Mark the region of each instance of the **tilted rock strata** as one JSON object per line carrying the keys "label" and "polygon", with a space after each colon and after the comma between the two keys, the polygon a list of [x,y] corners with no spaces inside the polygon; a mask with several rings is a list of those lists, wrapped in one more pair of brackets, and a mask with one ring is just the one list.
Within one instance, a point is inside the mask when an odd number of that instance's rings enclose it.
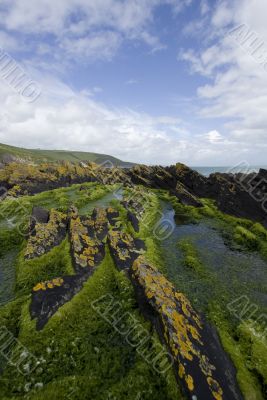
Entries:
{"label": "tilted rock strata", "polygon": [[130,234],[116,230],[113,230],[109,232],[108,238],[108,242],[111,254],[118,269],[123,270],[128,269],[132,267],[133,263],[140,254],[145,250],[145,246],[143,242],[139,239],[133,238]]}
{"label": "tilted rock strata", "polygon": [[[95,209],[90,218],[79,216],[77,209],[73,208],[69,212],[70,224],[69,228],[76,274],[72,276],[57,277],[49,281],[37,283],[32,291],[32,301],[30,307],[31,317],[37,319],[36,326],[37,330],[41,330],[60,307],[70,300],[82,289],[83,285],[104,257],[103,247],[107,236],[107,229],[112,228],[108,234],[108,242],[113,259],[118,269],[127,271],[129,277],[134,285],[140,307],[146,317],[150,318],[162,339],[167,346],[173,359],[177,380],[181,383],[188,398],[196,398],[200,400],[238,400],[242,398],[235,380],[235,370],[226,356],[214,331],[192,307],[190,303],[182,293],[177,292],[172,284],[155,268],[147,263],[141,254],[145,248],[143,242],[116,228],[117,211],[111,208],[106,209]],[[44,219],[46,213],[40,213]],[[147,314],[142,310],[149,309]],[[228,375],[226,371],[232,372]]]}
{"label": "tilted rock strata", "polygon": [[107,219],[110,227],[115,227],[118,222],[117,220],[119,217],[119,212],[115,209],[111,207],[108,207],[106,210]]}
{"label": "tilted rock strata", "polygon": [[220,343],[215,333],[209,325],[203,321],[202,317],[195,312],[187,298],[181,293],[176,291],[173,285],[155,268],[147,263],[141,255],[134,263],[131,272],[131,277],[143,295],[143,299],[147,301],[152,308],[160,323],[155,326],[160,326],[161,332],[173,358],[176,376],[182,383],[188,398],[196,398],[200,400],[231,400],[242,399],[242,397],[235,379],[235,371],[230,361],[225,355]]}
{"label": "tilted rock strata", "polygon": [[195,311],[186,297],[181,293],[176,291],[173,285],[154,267],[147,263],[142,255],[138,256],[138,249],[134,249],[135,244],[134,239],[129,236],[116,231],[109,234],[109,244],[117,269],[126,269],[134,286],[140,308],[146,317],[151,320],[163,342],[167,345],[174,362],[175,372],[178,382],[182,382],[182,386],[188,398],[196,398],[200,400],[241,400],[242,396],[235,378],[236,372],[231,362],[225,353],[214,329]]}
{"label": "tilted rock strata", "polygon": [[[33,194],[61,187],[69,186],[75,183],[94,182],[105,184],[119,183],[127,187],[133,188],[136,184],[151,188],[167,190],[179,199],[184,205],[202,206],[199,198],[205,197],[215,199],[220,210],[238,217],[245,217],[262,223],[267,226],[266,210],[267,206],[267,174],[266,170],[261,169],[258,174],[213,174],[209,177],[205,177],[184,165],[179,163],[170,167],[137,165],[129,169],[115,168],[107,168],[91,163],[84,163],[76,164],[64,162],[60,164],[47,164],[33,165],[10,163],[0,170],[0,186],[8,191],[8,196],[17,196],[27,194]],[[7,196],[4,192],[2,199]]]}
{"label": "tilted rock strata", "polygon": [[[69,227],[69,233],[71,244],[71,250],[74,267],[76,274],[72,276],[57,277],[49,281],[37,283],[32,291],[32,301],[30,307],[30,311],[31,317],[37,319],[36,327],[39,330],[43,328],[51,317],[60,307],[73,298],[82,288],[84,283],[93,273],[97,267],[102,261],[105,255],[105,246],[108,230],[109,220],[113,223],[118,216],[117,211],[111,208],[106,209],[95,209],[90,217],[80,217],[76,208],[72,207],[69,213],[70,222]],[[39,210],[38,213],[44,217],[46,212]],[[31,245],[32,238],[30,236],[27,248]],[[36,228],[38,233],[38,222]],[[32,256],[37,256],[33,252]]]}
{"label": "tilted rock strata", "polygon": [[103,240],[106,238],[107,232],[107,224],[106,215],[104,219],[104,214],[101,214],[101,219],[97,219],[96,214],[95,218],[91,217],[90,218],[77,216],[71,218],[70,225],[70,236],[73,259],[76,272],[79,273],[83,272],[84,268],[90,268],[92,269],[102,261],[105,255],[105,245]]}
{"label": "tilted rock strata", "polygon": [[82,288],[84,283],[90,275],[89,269],[84,274],[82,274],[71,276],[66,276],[58,278],[54,278],[53,280],[39,283],[32,289],[32,297],[30,307],[30,314],[32,319],[36,319],[36,330],[42,330],[49,320],[58,310],[62,306],[73,298]]}
{"label": "tilted rock strata", "polygon": [[[50,212],[48,222],[45,223],[33,221],[32,217],[30,223],[30,228],[31,232],[28,241],[25,253],[25,259],[32,259],[43,255],[47,253],[54,247],[60,244],[64,239],[66,235],[67,231],[68,218],[66,214],[60,212],[53,209]],[[43,218],[47,214],[43,211]]]}

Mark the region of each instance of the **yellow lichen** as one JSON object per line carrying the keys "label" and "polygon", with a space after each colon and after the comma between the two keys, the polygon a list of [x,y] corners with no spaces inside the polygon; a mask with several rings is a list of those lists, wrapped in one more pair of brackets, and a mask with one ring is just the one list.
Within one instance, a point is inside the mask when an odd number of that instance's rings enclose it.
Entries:
{"label": "yellow lichen", "polygon": [[187,375],[185,378],[186,383],[189,390],[192,391],[194,390],[194,383],[193,379],[191,375]]}
{"label": "yellow lichen", "polygon": [[207,379],[208,385],[209,385],[213,395],[216,400],[221,400],[223,399],[222,394],[223,396],[223,391],[220,386],[218,382],[214,379],[212,377],[208,377]]}

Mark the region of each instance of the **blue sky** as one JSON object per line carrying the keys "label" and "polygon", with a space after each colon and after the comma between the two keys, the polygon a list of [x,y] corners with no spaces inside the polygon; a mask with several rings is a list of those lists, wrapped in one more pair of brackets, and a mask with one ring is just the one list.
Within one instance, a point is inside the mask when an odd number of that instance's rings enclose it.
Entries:
{"label": "blue sky", "polygon": [[[252,165],[266,165],[267,129],[267,69],[250,55],[254,38],[263,42],[262,50],[267,63],[267,31],[265,18],[267,6],[262,0],[59,0],[39,0],[36,4],[27,0],[2,0],[0,4],[0,47],[41,89],[41,94],[34,102],[26,102],[5,79],[0,57],[0,141],[24,147],[93,151],[110,154],[127,160],[151,164],[171,164],[177,162],[184,162],[190,165],[234,165],[244,161]],[[239,33],[229,34],[233,29],[244,25],[242,40],[252,31],[252,39],[241,46]]]}

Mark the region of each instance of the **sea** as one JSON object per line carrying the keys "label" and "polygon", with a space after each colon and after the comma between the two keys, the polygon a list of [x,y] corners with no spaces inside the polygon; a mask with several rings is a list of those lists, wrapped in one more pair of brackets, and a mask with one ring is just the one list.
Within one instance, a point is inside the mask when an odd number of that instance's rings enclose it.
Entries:
{"label": "sea", "polygon": [[216,172],[223,173],[239,173],[237,172],[245,173],[258,172],[260,168],[267,169],[267,165],[263,166],[248,166],[248,165],[244,163],[244,164],[240,163],[240,164],[234,167],[226,167],[228,166],[220,167],[193,167],[195,166],[189,167],[207,177],[211,174]]}

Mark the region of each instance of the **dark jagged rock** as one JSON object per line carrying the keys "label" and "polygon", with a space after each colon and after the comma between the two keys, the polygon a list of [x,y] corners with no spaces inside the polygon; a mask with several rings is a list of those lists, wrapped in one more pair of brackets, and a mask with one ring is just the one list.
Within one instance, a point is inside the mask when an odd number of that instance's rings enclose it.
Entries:
{"label": "dark jagged rock", "polygon": [[135,231],[135,232],[139,232],[139,221],[136,215],[130,211],[127,212],[127,217],[128,219],[131,223]]}
{"label": "dark jagged rock", "polygon": [[267,214],[264,208],[264,197],[262,194],[263,187],[258,191],[252,186],[248,186],[248,183],[244,183],[234,175],[222,174],[216,173],[218,174],[213,174],[209,177],[207,189],[208,191],[207,197],[215,199],[219,209],[224,212],[235,216],[249,219],[260,222],[267,227]]}
{"label": "dark jagged rock", "polygon": [[204,206],[203,205],[199,199],[184,188],[183,184],[182,184],[178,182],[174,191],[171,190],[170,193],[178,198],[183,205],[198,207]]}
{"label": "dark jagged rock", "polygon": [[135,231],[135,232],[139,232],[139,222],[141,219],[144,213],[145,209],[145,207],[149,201],[149,200],[142,189],[141,191],[140,188],[134,188],[132,191],[124,196],[124,200],[120,202],[127,211],[127,218],[130,223]]}
{"label": "dark jagged rock", "polygon": [[145,317],[149,319],[157,330],[162,341],[170,351],[170,359],[174,368],[177,381],[182,384],[184,392],[188,398],[204,400],[241,400],[242,396],[236,380],[236,372],[230,360],[225,353],[216,332],[204,319],[201,315],[197,314],[186,297],[181,293],[176,291],[173,285],[155,268],[146,262],[143,256],[137,256],[139,247],[143,247],[141,241],[138,247],[132,236],[116,232],[110,232],[109,241],[112,256],[118,269],[126,269],[134,286],[139,306]]}
{"label": "dark jagged rock", "polygon": [[84,283],[90,275],[91,271],[87,270],[86,274],[71,276],[67,276],[60,278],[56,278],[50,281],[43,282],[38,284],[33,288],[30,309],[31,318],[37,320],[36,325],[36,330],[42,330],[48,321],[62,305],[71,300],[82,288]]}
{"label": "dark jagged rock", "polygon": [[267,181],[267,170],[265,169],[260,168],[258,175],[258,178],[261,179],[266,179]]}
{"label": "dark jagged rock", "polygon": [[107,215],[107,218],[109,223],[111,227],[115,227],[116,225],[117,220],[119,216],[119,212],[113,208],[112,207],[108,207],[106,211]]}
{"label": "dark jagged rock", "polygon": [[192,194],[199,197],[206,197],[205,188],[208,182],[208,179],[197,172],[191,169],[185,165],[180,163],[177,164],[173,166],[167,167],[167,169],[171,175],[172,174],[176,179],[176,181],[182,183],[187,190]]}
{"label": "dark jagged rock", "polygon": [[133,263],[141,253],[145,250],[145,246],[143,241],[139,239],[135,239],[130,235],[128,233],[122,232],[116,230],[112,230],[108,236],[108,242],[111,254],[118,269],[123,270],[130,269]]}
{"label": "dark jagged rock", "polygon": [[40,207],[38,207],[34,206],[32,212],[32,218],[36,221],[34,222],[41,223],[47,223],[49,219],[49,211],[46,210]]}
{"label": "dark jagged rock", "polygon": [[119,183],[132,189],[136,185],[142,185],[150,188],[167,190],[178,198],[182,203],[201,207],[201,198],[210,198],[215,200],[220,210],[238,217],[245,217],[261,223],[267,227],[267,172],[263,168],[256,174],[212,174],[208,178],[180,163],[169,167],[137,165],[131,168],[107,168],[91,163],[80,165],[72,163],[52,164],[43,164],[36,166],[12,163],[0,170],[0,184],[8,190],[8,195],[15,197],[27,193],[31,195],[43,191],[71,185],[75,183],[96,182],[107,184]]}
{"label": "dark jagged rock", "polygon": [[216,332],[204,319],[201,315],[197,314],[186,297],[181,293],[176,291],[173,285],[155,268],[146,262],[143,257],[139,257],[135,262],[130,272],[131,279],[134,285],[140,307],[156,328],[162,341],[166,344],[170,352],[177,380],[181,383],[185,393],[189,399],[212,400],[241,400],[242,396],[236,380],[236,372],[230,360],[225,354]]}
{"label": "dark jagged rock", "polygon": [[139,165],[134,167],[127,172],[130,177],[133,184],[140,184],[149,187],[153,188],[171,190],[169,189],[175,188],[177,182],[175,178],[166,168],[159,166],[151,166],[151,167],[143,165]]}
{"label": "dark jagged rock", "polygon": [[266,170],[261,169],[258,174],[241,174],[219,173],[212,174],[207,178],[185,166],[182,163],[175,166],[167,167],[168,171],[174,175],[176,175],[177,181],[181,182],[189,193],[195,195],[193,196],[210,198],[215,200],[219,209],[224,212],[238,217],[247,218],[260,222],[267,227],[267,191]]}
{"label": "dark jagged rock", "polygon": [[49,211],[46,210],[40,207],[33,207],[32,212],[30,219],[29,228],[29,235],[37,232],[35,232],[35,227],[36,223],[40,223],[47,224],[49,219]]}
{"label": "dark jagged rock", "polygon": [[79,217],[73,210],[70,223],[70,236],[72,253],[75,269],[77,273],[81,273],[86,272],[87,269],[94,269],[103,259],[105,255],[105,241],[108,229],[107,224],[106,213],[104,209],[102,210],[99,209],[94,211],[92,217]]}
{"label": "dark jagged rock", "polygon": [[39,221],[47,221],[45,222],[39,222],[32,216],[30,223],[30,233],[25,253],[25,259],[32,259],[38,257],[47,253],[54,247],[59,245],[63,241],[65,237],[67,232],[68,218],[66,214],[60,212],[53,209],[50,211],[48,221],[47,218],[47,214],[45,210],[39,209],[35,209],[34,213]]}
{"label": "dark jagged rock", "polygon": [[[51,317],[60,307],[73,298],[82,288],[85,281],[93,274],[97,267],[103,260],[105,256],[105,243],[108,231],[108,226],[107,213],[105,209],[94,209],[91,218],[78,216],[78,211],[75,207],[71,207],[69,214],[70,219],[69,230],[71,245],[71,250],[74,267],[76,274],[72,276],[65,276],[61,278],[55,278],[50,281],[38,283],[33,289],[30,310],[31,317],[37,319],[37,329],[39,330],[43,328]],[[116,211],[108,208],[110,217],[118,216]],[[46,213],[42,212],[38,217],[44,219]],[[31,243],[31,238],[27,244]],[[36,230],[38,231],[38,222]]]}

